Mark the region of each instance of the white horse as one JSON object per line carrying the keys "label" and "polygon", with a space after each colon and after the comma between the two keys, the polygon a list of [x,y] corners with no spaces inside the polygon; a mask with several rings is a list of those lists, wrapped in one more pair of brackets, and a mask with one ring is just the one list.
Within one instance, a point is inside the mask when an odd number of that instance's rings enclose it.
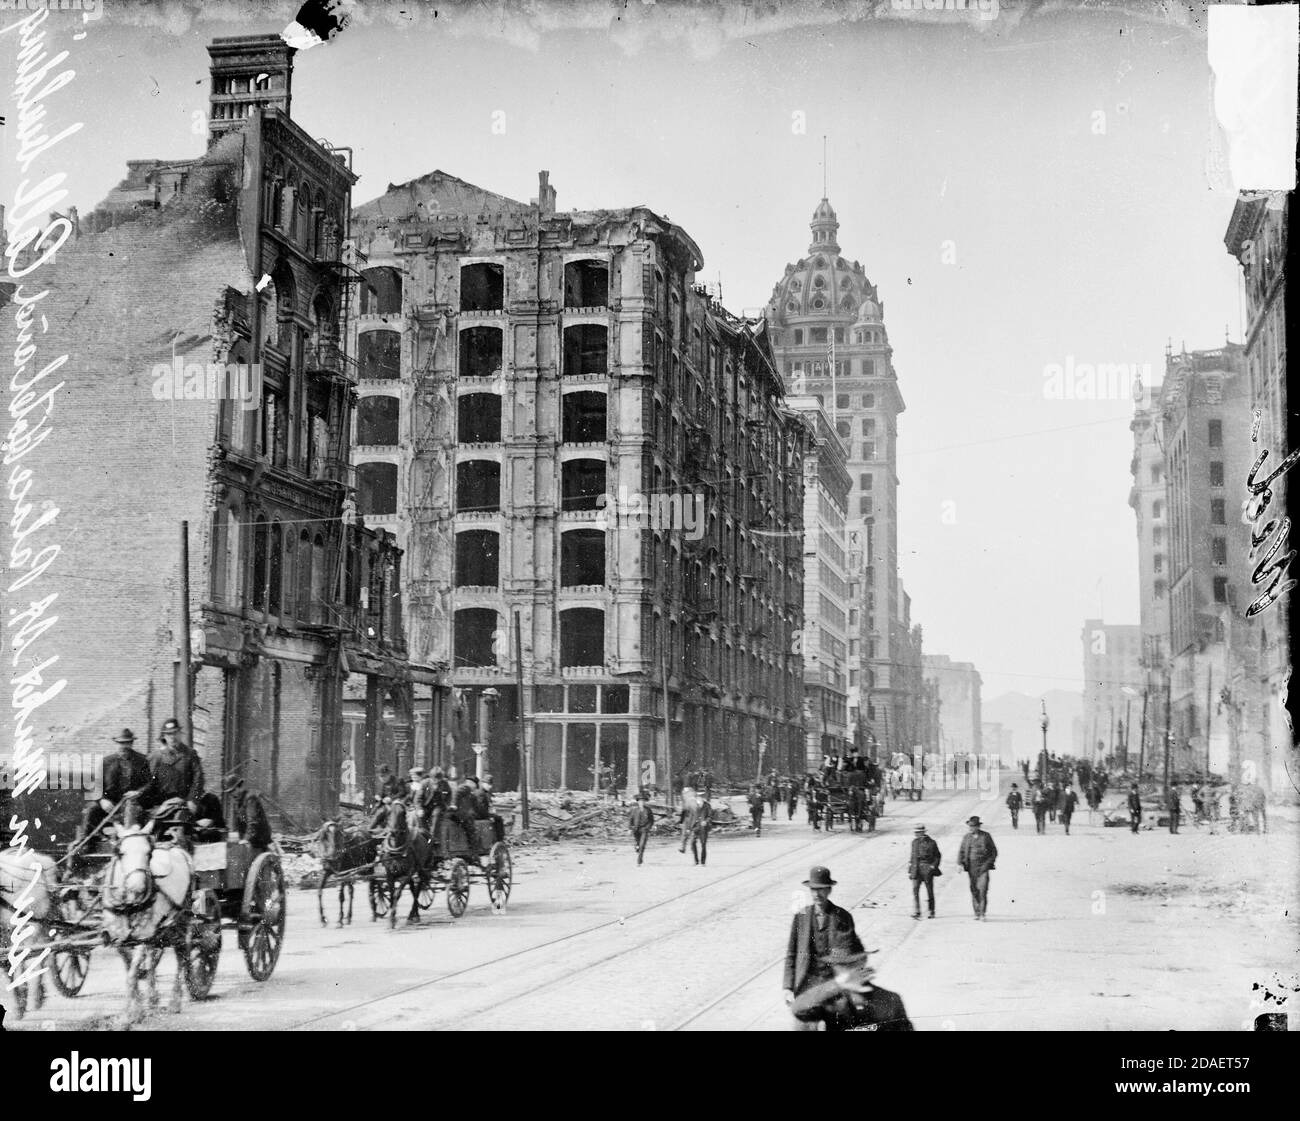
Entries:
{"label": "white horse", "polygon": [[[58,891],[56,862],[47,855],[29,850],[6,849],[0,849],[0,951],[0,988],[8,988],[10,967],[7,959],[11,951],[24,956],[15,958],[13,976],[21,976],[37,964],[32,942],[39,944],[49,942],[48,921],[54,910]],[[43,971],[36,973],[30,986],[26,982],[15,986],[15,1018],[21,1018],[29,1005],[34,1012],[44,1004]],[[27,916],[21,924],[17,921],[20,910]]]}
{"label": "white horse", "polygon": [[121,827],[107,875],[104,892],[104,931],[110,943],[117,947],[127,967],[127,1023],[140,1018],[139,979],[143,975],[147,983],[150,1009],[158,1005],[156,970],[165,948],[174,947],[177,959],[177,971],[169,1011],[180,1012],[182,976],[185,970],[185,942],[191,900],[192,860],[180,845],[154,843],[150,825]]}

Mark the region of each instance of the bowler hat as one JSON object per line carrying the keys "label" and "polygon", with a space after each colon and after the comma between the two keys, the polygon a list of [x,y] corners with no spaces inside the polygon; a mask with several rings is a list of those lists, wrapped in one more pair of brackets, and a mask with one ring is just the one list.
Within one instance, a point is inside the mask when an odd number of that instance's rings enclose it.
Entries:
{"label": "bowler hat", "polygon": [[809,878],[802,882],[804,886],[813,887],[832,887],[838,882],[831,878],[828,868],[821,866],[813,866],[810,870]]}
{"label": "bowler hat", "polygon": [[120,744],[127,744],[134,743],[136,738],[130,729],[123,728],[114,738],[112,742]]}
{"label": "bowler hat", "polygon": [[914,832],[921,833],[926,832],[926,826],[923,824],[917,824],[914,828]]}
{"label": "bowler hat", "polygon": [[835,946],[820,960],[828,965],[852,966],[864,963],[869,955],[867,950],[854,951],[842,946]]}
{"label": "bowler hat", "polygon": [[408,774],[411,779],[424,778],[426,773],[423,767],[411,767]]}
{"label": "bowler hat", "polygon": [[161,731],[164,734],[172,732],[178,732],[182,731],[180,722],[174,718],[168,718],[162,726]]}
{"label": "bowler hat", "polygon": [[966,820],[968,825],[981,826],[981,819],[977,816],[973,816]]}

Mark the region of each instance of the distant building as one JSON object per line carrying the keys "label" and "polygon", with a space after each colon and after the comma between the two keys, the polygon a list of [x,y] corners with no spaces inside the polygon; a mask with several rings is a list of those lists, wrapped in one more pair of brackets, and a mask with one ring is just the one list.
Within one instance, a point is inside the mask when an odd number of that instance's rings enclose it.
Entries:
{"label": "distant building", "polygon": [[[1143,694],[1146,688],[1149,711],[1160,699],[1153,686],[1148,689],[1143,657],[1143,632],[1141,626],[1108,624],[1098,619],[1087,619],[1081,632],[1084,678],[1083,707],[1081,719],[1084,734],[1082,758],[1099,765],[1110,755],[1120,755],[1121,744],[1131,742],[1129,765],[1136,768]],[[1134,737],[1128,742],[1127,725],[1131,721],[1134,726]],[[1143,762],[1150,764],[1150,753]],[[1148,745],[1153,741],[1148,733]]]}
{"label": "distant building", "polygon": [[[437,171],[390,189],[353,213],[353,234],[362,289],[353,324],[359,379],[355,460],[360,513],[394,532],[407,551],[408,630],[414,657],[450,664],[451,702],[438,716],[431,760],[472,770],[478,742],[501,789],[518,783],[519,670],[533,786],[591,789],[605,771],[620,788],[675,781],[700,768],[739,782],[765,769],[804,770],[803,661],[795,637],[804,630],[803,477],[807,427],[785,404],[764,323],[733,317],[696,284],[702,252],[685,231],[646,207],[561,212],[545,171],[535,201],[520,202]],[[481,727],[482,697],[499,697],[494,729]]]}
{"label": "distant building", "polygon": [[1000,723],[984,721],[982,725],[982,744],[984,753],[997,755],[1000,762],[1007,766],[1012,766],[1016,759],[1013,732]]}
{"label": "distant building", "polygon": [[981,693],[982,679],[974,665],[967,662],[955,662],[948,655],[922,655],[924,681],[930,682],[937,693],[939,707],[938,720],[940,732],[939,754],[944,755],[977,755],[984,751]]}
{"label": "distant building", "polygon": [[822,406],[811,396],[787,397],[787,406],[802,416],[810,429],[809,446],[804,458],[804,632],[802,638],[804,682],[805,767],[809,770],[819,769],[826,754],[843,755],[854,744],[847,720],[847,673],[848,667],[846,519],[850,481],[845,467],[844,450]]}
{"label": "distant building", "polygon": [[1148,677],[1157,682],[1167,660],[1170,616],[1168,602],[1169,577],[1168,526],[1164,451],[1161,441],[1159,404],[1159,385],[1148,387],[1149,396],[1138,401],[1130,427],[1135,441],[1130,470],[1133,480],[1128,501],[1135,515],[1138,544],[1141,662],[1144,682]]}

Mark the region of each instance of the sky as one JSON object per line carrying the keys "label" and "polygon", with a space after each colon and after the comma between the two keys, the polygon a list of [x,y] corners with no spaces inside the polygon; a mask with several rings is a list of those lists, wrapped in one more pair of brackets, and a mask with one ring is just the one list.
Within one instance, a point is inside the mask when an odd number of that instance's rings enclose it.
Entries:
{"label": "sky", "polygon": [[[292,115],[310,134],[353,149],[356,204],[436,168],[525,202],[537,194],[537,171],[547,168],[561,210],[646,205],[684,227],[704,251],[702,282],[722,284],[723,302],[736,313],[761,309],[787,264],[808,253],[808,222],[827,182],[844,257],[861,261],[880,293],[906,411],[899,417],[900,570],[929,651],[976,663],[985,696],[1082,687],[1082,621],[1138,622],[1136,522],[1128,504],[1132,400],[1051,400],[1044,390],[1051,365],[1125,363],[1160,380],[1167,341],[1196,350],[1242,339],[1238,267],[1222,243],[1235,198],[1215,120],[1203,22],[1179,8],[1159,19],[1117,6],[1103,14],[1047,5],[1032,17],[1006,7],[991,21],[969,13],[891,13],[886,3],[724,5],[438,4],[411,3],[365,6],[338,39],[296,55]],[[119,4],[106,0],[101,20],[51,14],[48,32],[77,78],[47,103],[52,123],[85,122],[60,148],[71,202],[87,212],[124,175],[127,158],[189,158],[203,151],[209,40],[215,36],[279,31],[294,16],[295,3]],[[4,175],[15,165],[7,134]]]}

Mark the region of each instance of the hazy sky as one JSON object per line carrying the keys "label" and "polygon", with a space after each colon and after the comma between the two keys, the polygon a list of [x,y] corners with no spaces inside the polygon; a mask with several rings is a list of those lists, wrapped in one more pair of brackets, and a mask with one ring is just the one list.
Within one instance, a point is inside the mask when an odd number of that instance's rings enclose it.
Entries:
{"label": "hazy sky", "polygon": [[[560,209],[647,205],[685,227],[704,251],[703,281],[723,280],[724,302],[736,312],[763,306],[787,263],[807,253],[809,217],[822,193],[822,134],[829,136],[829,196],[841,219],[840,244],[879,287],[907,411],[900,417],[900,565],[928,651],[976,663],[987,699],[1012,688],[1032,693],[1082,684],[1082,619],[1102,613],[1109,622],[1138,622],[1136,540],[1128,496],[1131,401],[1045,400],[1044,367],[1055,362],[1148,364],[1159,379],[1166,340],[1201,349],[1241,338],[1237,267],[1221,244],[1234,197],[1218,149],[1203,31],[1182,15],[1181,24],[1064,10],[1021,20],[1005,8],[995,21],[950,12],[944,22],[854,19],[873,5],[809,5],[759,17],[751,7],[531,6],[526,17],[489,5],[442,5],[408,25],[410,3],[368,8],[337,40],[296,56],[293,115],[311,134],[354,149],[357,203],[436,168],[524,201],[536,195],[537,170],[549,169]],[[76,81],[47,104],[51,123],[85,122],[61,147],[73,203],[89,210],[124,173],[126,158],[197,156],[205,142],[191,127],[208,91],[206,43],[212,36],[280,30],[297,5],[218,4],[123,7],[107,0],[103,18],[82,27],[67,13],[49,18],[50,35],[77,69]],[[211,18],[251,10],[262,14],[236,24]],[[493,111],[504,111],[505,134],[492,133]]]}

